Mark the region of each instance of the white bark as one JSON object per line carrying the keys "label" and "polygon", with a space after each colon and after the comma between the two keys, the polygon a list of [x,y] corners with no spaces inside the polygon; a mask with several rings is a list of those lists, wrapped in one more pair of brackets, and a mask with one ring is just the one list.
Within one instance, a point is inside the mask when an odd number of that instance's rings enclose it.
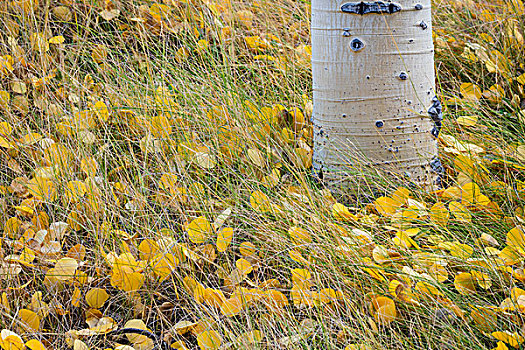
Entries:
{"label": "white bark", "polygon": [[[408,176],[415,182],[431,189],[438,180],[437,141],[432,132],[441,116],[441,107],[435,97],[435,83],[430,0],[402,0],[383,3],[386,12],[399,5],[401,10],[392,14],[382,13],[356,14],[343,12],[341,8],[344,4],[353,3],[356,10],[363,9],[365,5],[359,1],[329,0],[312,0],[312,42],[314,147],[313,172],[331,187],[343,186],[347,179],[357,175],[369,166],[403,176]],[[379,5],[371,1],[365,3]]]}

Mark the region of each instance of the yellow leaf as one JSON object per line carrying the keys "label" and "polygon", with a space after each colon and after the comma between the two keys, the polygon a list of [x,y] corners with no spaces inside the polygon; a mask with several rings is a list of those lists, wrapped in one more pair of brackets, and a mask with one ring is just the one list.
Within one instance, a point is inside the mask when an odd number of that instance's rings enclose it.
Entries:
{"label": "yellow leaf", "polygon": [[122,290],[128,292],[139,290],[143,285],[145,280],[145,278],[143,274],[136,272],[130,272],[132,273],[127,273],[123,274],[122,279]]}
{"label": "yellow leaf", "polygon": [[525,234],[524,230],[522,226],[516,226],[507,233],[506,240],[507,245],[510,246],[515,247],[513,248],[524,250],[525,248]]}
{"label": "yellow leaf", "polygon": [[438,225],[445,226],[447,225],[449,218],[450,215],[444,203],[440,202],[436,202],[431,208],[430,211],[430,215],[431,221]]}
{"label": "yellow leaf", "polygon": [[100,288],[94,288],[89,291],[86,294],[85,298],[87,303],[89,307],[96,309],[102,307],[109,297],[109,296],[105,290]]}
{"label": "yellow leaf", "polygon": [[486,307],[476,307],[471,311],[471,316],[475,323],[477,328],[485,332],[491,332],[496,328],[497,324],[497,313],[493,310]]}
{"label": "yellow leaf", "polygon": [[190,241],[197,244],[204,243],[209,237],[212,233],[212,228],[208,220],[204,216],[200,216],[192,221],[188,226],[187,230]]}
{"label": "yellow leaf", "polygon": [[30,310],[26,309],[21,309],[19,312],[19,317],[22,322],[28,327],[33,330],[37,331],[40,327],[40,317],[34,312]]}
{"label": "yellow leaf", "polygon": [[156,241],[152,239],[144,239],[139,245],[138,249],[139,251],[139,255],[141,260],[151,260],[159,251],[159,247]]}
{"label": "yellow leaf", "polygon": [[256,254],[257,250],[257,249],[253,243],[249,242],[242,242],[239,246],[239,250],[242,256],[251,256]]}
{"label": "yellow leaf", "polygon": [[524,338],[516,332],[512,333],[508,331],[497,331],[499,332],[495,332],[491,333],[493,337],[497,339],[506,343],[515,348],[517,348],[524,342]]}
{"label": "yellow leaf", "polygon": [[236,260],[236,266],[239,271],[244,275],[248,275],[253,269],[253,268],[250,262],[247,260],[243,258]]}
{"label": "yellow leaf", "polygon": [[467,127],[471,127],[476,125],[478,121],[479,117],[476,115],[468,115],[466,116],[461,116],[456,119],[456,121],[459,125]]}
{"label": "yellow leaf", "polygon": [[269,198],[263,192],[259,191],[255,191],[251,194],[250,199],[250,203],[253,209],[258,212],[263,213],[267,213],[271,211],[271,204]]}
{"label": "yellow leaf", "polygon": [[475,286],[474,281],[471,274],[466,272],[462,272],[464,273],[460,273],[455,277],[454,281],[454,285],[457,290],[460,294],[466,295],[475,293],[476,289]]}
{"label": "yellow leaf", "polygon": [[46,350],[46,347],[39,341],[35,339],[32,339],[25,343],[25,346],[30,350]]}
{"label": "yellow leaf", "polygon": [[99,64],[103,63],[106,59],[108,55],[108,50],[106,46],[102,44],[97,44],[99,45],[94,46],[91,52],[91,56],[96,63]]}
{"label": "yellow leaf", "polygon": [[353,214],[351,213],[347,207],[340,203],[335,203],[332,208],[332,214],[338,219],[348,221],[356,221],[357,217]]}
{"label": "yellow leaf", "polygon": [[471,271],[472,278],[476,283],[479,286],[484,289],[489,289],[492,285],[490,277],[487,274],[474,270]]}
{"label": "yellow leaf", "polygon": [[394,301],[391,298],[379,296],[372,299],[371,306],[371,310],[376,322],[383,325],[391,323],[397,317],[397,313]]}
{"label": "yellow leaf", "polygon": [[227,227],[223,227],[218,231],[216,244],[218,252],[225,252],[230,244],[233,238],[234,231],[233,228]]}
{"label": "yellow leaf", "polygon": [[210,331],[205,331],[201,333],[197,336],[197,342],[201,350],[216,350],[220,347],[222,340],[220,336],[217,332],[213,330],[208,330]]}
{"label": "yellow leaf", "polygon": [[294,227],[289,228],[288,232],[290,236],[296,245],[299,245],[312,242],[309,232],[302,228],[296,226],[292,226]]}
{"label": "yellow leaf", "polygon": [[460,203],[455,201],[453,201],[449,203],[449,209],[457,221],[464,223],[470,223],[472,219],[471,220],[471,215],[469,211]]}
{"label": "yellow leaf", "polygon": [[241,312],[243,308],[243,304],[242,301],[237,298],[232,298],[225,300],[221,306],[221,313],[226,316],[229,317],[235,316]]}
{"label": "yellow leaf", "polygon": [[93,110],[95,114],[101,122],[107,122],[109,119],[110,113],[109,115],[109,110],[107,106],[104,102],[105,101],[96,101],[94,105]]}
{"label": "yellow leaf", "polygon": [[78,268],[78,261],[72,258],[66,257],[58,260],[54,268],[54,272],[53,277],[59,280],[65,281],[70,279],[74,277],[77,268]]}
{"label": "yellow leaf", "polygon": [[48,42],[51,44],[61,44],[65,42],[65,38],[61,35],[59,36],[55,36],[49,39]]}
{"label": "yellow leaf", "polygon": [[3,329],[0,333],[1,342],[0,343],[1,347],[6,350],[20,350],[24,349],[24,343],[20,336],[17,334],[9,330],[5,329]]}
{"label": "yellow leaf", "polygon": [[382,215],[385,216],[389,217],[393,215],[401,205],[400,203],[389,197],[378,197],[374,202],[375,209]]}
{"label": "yellow leaf", "polygon": [[480,88],[476,85],[471,83],[462,83],[460,87],[460,92],[465,100],[474,101],[475,101],[479,100],[482,96],[482,92]]}

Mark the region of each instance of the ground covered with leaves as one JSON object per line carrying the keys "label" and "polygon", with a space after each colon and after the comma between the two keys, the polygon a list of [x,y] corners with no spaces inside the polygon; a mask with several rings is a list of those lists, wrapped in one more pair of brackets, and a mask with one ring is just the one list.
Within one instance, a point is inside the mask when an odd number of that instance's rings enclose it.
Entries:
{"label": "ground covered with leaves", "polygon": [[372,178],[377,196],[335,196],[310,178],[312,146],[309,5],[306,1],[266,1],[192,0],[136,1],[13,0],[0,2],[0,226],[2,231],[0,258],[0,348],[5,349],[285,349],[505,349],[525,347],[525,175],[525,64],[524,47],[525,7],[521,0],[484,2],[444,0],[434,4],[434,33],[439,94],[444,104],[445,126],[440,138],[440,151],[446,174],[443,189],[429,194],[409,184],[391,183],[385,178]]}

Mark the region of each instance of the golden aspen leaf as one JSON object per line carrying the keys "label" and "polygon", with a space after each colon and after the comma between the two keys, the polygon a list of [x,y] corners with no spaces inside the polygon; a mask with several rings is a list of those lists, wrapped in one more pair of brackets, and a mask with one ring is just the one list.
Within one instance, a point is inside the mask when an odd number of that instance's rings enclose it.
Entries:
{"label": "golden aspen leaf", "polygon": [[497,324],[497,313],[493,310],[489,308],[483,307],[477,307],[472,310],[471,314],[471,318],[473,319],[475,324],[477,328],[485,332],[491,332],[496,328]]}
{"label": "golden aspen leaf", "polygon": [[248,149],[247,152],[248,159],[252,162],[251,163],[263,169],[266,165],[266,158],[264,154],[258,149]]}
{"label": "golden aspen leaf", "polygon": [[61,35],[57,36],[55,36],[49,39],[48,42],[51,44],[61,44],[65,42],[65,38]]}
{"label": "golden aspen leaf", "polygon": [[507,233],[506,240],[507,245],[519,249],[525,249],[525,234],[524,230],[522,226],[518,225],[512,229]]}
{"label": "golden aspen leaf", "polygon": [[182,47],[178,49],[174,56],[175,60],[180,64],[187,60],[190,54],[190,53],[189,49],[185,47]]}
{"label": "golden aspen leaf", "polygon": [[21,337],[17,334],[9,330],[5,329],[3,329],[0,333],[1,342],[0,343],[1,347],[6,350],[23,350],[24,348],[24,343]]}
{"label": "golden aspen leaf", "polygon": [[30,310],[26,309],[21,309],[19,312],[19,317],[22,322],[28,327],[33,330],[37,331],[40,327],[40,317],[34,312]]}
{"label": "golden aspen leaf", "polygon": [[266,301],[266,306],[272,308],[281,308],[289,305],[288,301],[285,295],[281,292],[276,290],[271,289],[266,291],[265,292],[264,300]]}
{"label": "golden aspen leaf", "polygon": [[436,296],[443,296],[443,293],[442,293],[434,286],[429,283],[421,281],[416,283],[415,290],[429,298],[433,298]]}
{"label": "golden aspen leaf", "polygon": [[294,249],[293,249],[289,251],[289,255],[291,259],[297,262],[305,265],[309,265],[309,262],[302,256],[300,252]]}
{"label": "golden aspen leaf", "polygon": [[504,261],[505,265],[514,265],[520,262],[522,259],[521,255],[518,252],[513,246],[508,246],[501,250],[502,251],[498,254],[499,258],[500,258]]}
{"label": "golden aspen leaf", "polygon": [[138,249],[139,251],[139,255],[141,260],[150,260],[158,253],[160,249],[156,241],[152,239],[144,239],[139,245]]}
{"label": "golden aspen leaf", "polygon": [[220,336],[217,332],[213,330],[208,330],[210,331],[205,331],[201,333],[197,336],[197,342],[201,350],[216,350],[220,347],[222,340]]}
{"label": "golden aspen leaf", "polygon": [[239,271],[244,275],[248,275],[253,269],[253,267],[249,261],[243,258],[236,260],[236,266]]}
{"label": "golden aspen leaf", "polygon": [[99,288],[93,288],[87,292],[85,298],[87,303],[89,307],[96,309],[98,309],[102,307],[109,297],[109,296],[106,291],[106,290]]}
{"label": "golden aspen leaf", "polygon": [[460,92],[464,99],[470,101],[478,101],[482,96],[482,92],[480,88],[476,85],[471,83],[462,83],[460,87]]}
{"label": "golden aspen leaf", "polygon": [[449,209],[457,221],[464,223],[469,223],[473,220],[472,219],[470,212],[460,203],[455,201],[453,201],[449,203]]}
{"label": "golden aspen leaf", "polygon": [[257,249],[253,243],[249,242],[242,242],[239,246],[239,250],[242,256],[252,256],[256,254],[257,250]]}
{"label": "golden aspen leaf", "polygon": [[226,299],[222,291],[210,288],[206,288],[204,291],[203,297],[203,301],[207,303],[209,305],[213,307],[220,308]]}
{"label": "golden aspen leaf", "polygon": [[209,44],[207,40],[202,39],[197,42],[196,52],[200,54],[201,54],[207,50],[209,46]]}
{"label": "golden aspen leaf", "polygon": [[92,109],[95,114],[101,122],[106,122],[109,120],[110,114],[109,109],[105,103],[105,102],[100,100],[100,101],[95,102],[95,103]]}
{"label": "golden aspen leaf", "polygon": [[332,215],[338,219],[346,221],[357,221],[357,217],[353,214],[351,213],[347,207],[340,203],[335,203],[332,207]]}
{"label": "golden aspen leaf", "polygon": [[94,46],[91,52],[91,56],[94,61],[98,64],[104,63],[108,55],[108,50],[106,46],[102,44],[97,44],[99,45]]}
{"label": "golden aspen leaf", "polygon": [[501,103],[503,99],[505,96],[505,92],[503,88],[498,84],[493,84],[489,89],[484,91],[482,96],[492,103],[495,104]]}
{"label": "golden aspen leaf", "polygon": [[74,203],[74,202],[78,202],[84,195],[87,191],[86,184],[82,181],[69,181],[66,186],[66,189],[64,194],[68,201]]}
{"label": "golden aspen leaf", "polygon": [[439,264],[433,264],[433,265],[429,267],[428,271],[429,275],[439,282],[443,282],[447,280],[448,278],[448,273],[445,267]]}
{"label": "golden aspen leaf", "polygon": [[230,317],[234,316],[238,314],[242,311],[243,307],[243,304],[241,300],[237,298],[231,298],[226,300],[225,300],[221,306],[221,313],[225,316]]}
{"label": "golden aspen leaf", "polygon": [[153,257],[152,267],[153,273],[161,280],[159,281],[164,281],[175,269],[180,260],[174,256],[175,255],[168,253],[169,254],[159,253]]}
{"label": "golden aspen leaf", "polygon": [[108,10],[106,9],[100,12],[99,11],[99,16],[101,17],[108,22],[116,18],[120,15],[120,10],[118,9],[114,9]]}
{"label": "golden aspen leaf", "polygon": [[172,131],[171,123],[167,117],[163,115],[159,115],[152,118],[152,119],[149,126],[150,131],[154,137],[159,138],[168,138]]}
{"label": "golden aspen leaf", "polygon": [[289,228],[288,232],[290,236],[295,244],[299,245],[312,242],[311,236],[310,236],[309,232],[302,228],[295,226]]}
{"label": "golden aspen leaf", "polygon": [[75,307],[79,307],[82,298],[81,297],[81,290],[77,287],[75,287],[71,299],[71,305]]}
{"label": "golden aspen leaf", "polygon": [[390,217],[391,216],[395,213],[400,206],[400,203],[396,201],[389,197],[379,197],[374,201],[374,205],[377,212],[384,216]]}
{"label": "golden aspen leaf", "polygon": [[30,350],[46,350],[46,347],[39,341],[35,339],[31,339],[25,343],[25,346]]}
{"label": "golden aspen leaf", "polygon": [[466,272],[462,272],[457,275],[456,276],[454,280],[454,285],[456,289],[459,293],[463,295],[474,294],[476,291],[475,284],[471,274]]}
{"label": "golden aspen leaf", "polygon": [[159,186],[160,188],[173,194],[176,190],[177,186],[178,175],[171,173],[167,173],[162,175],[159,182]]}
{"label": "golden aspen leaf", "polygon": [[464,116],[460,116],[456,118],[456,121],[459,125],[467,127],[471,127],[476,125],[478,121],[479,117],[476,115],[466,115]]}
{"label": "golden aspen leaf", "polygon": [[30,194],[31,194],[36,198],[40,200],[53,201],[57,198],[57,192],[55,184],[51,181],[45,178],[36,177],[27,182],[26,186]]}
{"label": "golden aspen leaf", "polygon": [[234,232],[233,228],[229,227],[223,227],[218,231],[216,244],[218,252],[225,252],[230,244],[233,238]]}
{"label": "golden aspen leaf", "polygon": [[204,216],[200,216],[192,221],[187,228],[188,235],[191,242],[198,244],[204,243],[208,239],[212,233],[212,228],[208,220]]}
{"label": "golden aspen leaf", "polygon": [[299,287],[302,289],[306,289],[310,287],[310,281],[312,277],[310,271],[309,271],[305,269],[294,269],[291,271],[292,275],[292,281],[294,285]]}
{"label": "golden aspen leaf", "polygon": [[54,270],[53,277],[59,280],[65,281],[70,279],[74,277],[77,268],[78,268],[78,261],[72,258],[66,257],[59,259],[55,265]]}
{"label": "golden aspen leaf", "polygon": [[371,308],[373,316],[377,323],[384,325],[388,324],[395,320],[397,316],[397,312],[396,308],[395,303],[391,298],[385,297],[379,296],[381,297],[374,297],[371,303]]}
{"label": "golden aspen leaf", "polygon": [[75,339],[73,343],[73,350],[89,350],[89,348],[84,342],[79,339]]}
{"label": "golden aspen leaf", "polygon": [[470,271],[472,278],[478,286],[479,286],[484,289],[488,289],[491,287],[492,283],[490,278],[487,274],[477,271],[474,270]]}
{"label": "golden aspen leaf", "polygon": [[436,202],[431,208],[430,211],[430,215],[431,221],[438,225],[445,226],[447,225],[450,216],[449,212],[444,203],[440,202]]}
{"label": "golden aspen leaf", "polygon": [[126,273],[122,274],[122,290],[128,292],[139,290],[143,285],[145,280],[145,278],[143,274],[136,272],[132,272],[130,273]]}
{"label": "golden aspen leaf", "polygon": [[85,157],[87,158],[82,158],[80,168],[81,166],[82,171],[89,177],[93,177],[95,176],[98,169],[98,164],[95,159],[94,159],[90,157]]}
{"label": "golden aspen leaf", "polygon": [[490,199],[483,195],[478,185],[472,182],[470,182],[462,186],[462,202],[466,202],[466,204],[473,205],[481,205],[485,206],[490,203]]}
{"label": "golden aspen leaf", "polygon": [[494,338],[512,346],[512,347],[517,348],[524,342],[524,338],[516,332],[512,333],[508,331],[497,331],[499,332],[494,332],[490,334],[494,337]]}
{"label": "golden aspen leaf", "polygon": [[267,213],[271,211],[271,203],[267,195],[260,191],[255,191],[251,194],[250,199],[250,204],[254,210],[260,213]]}
{"label": "golden aspen leaf", "polygon": [[[133,320],[129,320],[125,323],[124,328],[132,328],[136,329],[147,330],[147,327],[143,320],[137,319],[131,319]],[[144,343],[151,339],[144,335],[136,334],[126,334],[127,340],[133,344],[142,343]]]}
{"label": "golden aspen leaf", "polygon": [[451,256],[461,259],[467,259],[471,256],[473,252],[473,248],[466,244],[461,243],[457,242],[455,242],[450,244],[448,248],[450,251]]}
{"label": "golden aspen leaf", "polygon": [[217,163],[216,158],[216,157],[208,152],[196,152],[194,156],[194,160],[196,164],[200,167],[204,169],[210,169],[214,168]]}
{"label": "golden aspen leaf", "polygon": [[410,190],[404,187],[399,187],[392,193],[391,198],[400,205],[406,205],[407,201],[410,197]]}
{"label": "golden aspen leaf", "polygon": [[[11,98],[10,93],[4,90],[0,90],[0,108],[3,110],[8,110],[8,108]],[[3,127],[0,133],[6,135],[6,134]],[[0,73],[1,71],[1,57],[0,59]]]}
{"label": "golden aspen leaf", "polygon": [[0,135],[0,147],[8,149],[12,149],[16,148],[16,144],[8,140],[4,137]]}

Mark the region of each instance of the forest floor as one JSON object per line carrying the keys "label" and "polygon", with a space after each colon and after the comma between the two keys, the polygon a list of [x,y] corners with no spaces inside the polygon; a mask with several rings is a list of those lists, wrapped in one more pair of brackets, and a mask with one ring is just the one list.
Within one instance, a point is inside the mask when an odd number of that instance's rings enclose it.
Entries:
{"label": "forest floor", "polygon": [[192,0],[134,1],[15,0],[0,2],[0,230],[0,347],[4,349],[163,349],[517,349],[525,342],[525,207],[525,7],[521,0],[503,1],[442,0],[434,4],[434,34],[439,95],[444,105],[444,127],[439,138],[445,189],[429,193],[405,184],[384,183],[384,192],[367,202],[340,200],[310,178],[312,129],[309,121],[312,113],[308,1],[267,1]]}

